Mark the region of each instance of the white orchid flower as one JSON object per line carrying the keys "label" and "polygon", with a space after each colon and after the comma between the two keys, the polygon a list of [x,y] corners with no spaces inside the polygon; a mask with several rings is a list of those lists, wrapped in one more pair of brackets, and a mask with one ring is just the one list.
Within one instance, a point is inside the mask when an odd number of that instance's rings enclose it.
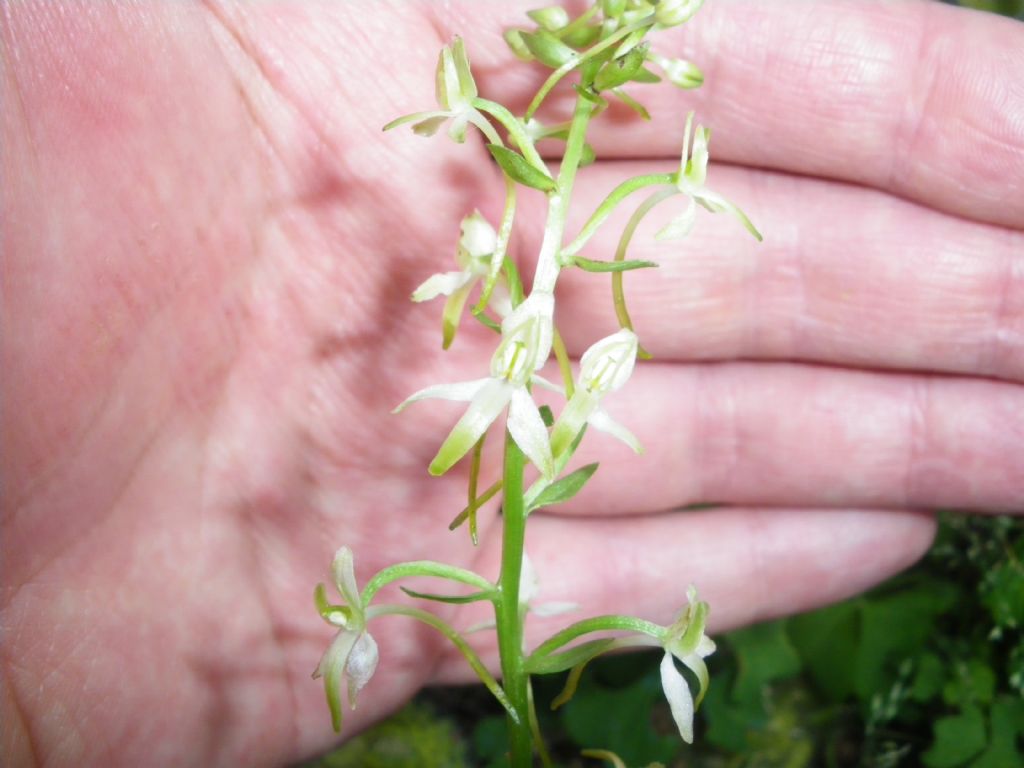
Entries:
{"label": "white orchid flower", "polygon": [[[708,607],[707,603],[697,601],[696,589],[691,585],[687,590],[688,604],[675,623],[668,627],[663,643],[665,653],[660,666],[662,685],[680,735],[686,743],[693,743],[693,714],[706,693],[709,677],[704,659],[716,650],[714,642],[704,634]],[[676,659],[692,671],[698,679],[699,690],[695,701],[685,678],[675,666]]]}
{"label": "white orchid flower", "polygon": [[435,86],[436,101],[440,109],[431,111],[419,112],[400,117],[384,126],[385,131],[407,123],[413,123],[412,130],[419,135],[432,137],[445,122],[452,121],[447,133],[455,141],[462,144],[465,140],[467,125],[472,123],[483,132],[490,143],[501,144],[500,137],[485,116],[473,106],[473,101],[477,98],[478,92],[462,39],[456,36],[451,46],[444,46],[439,56],[436,73]]}
{"label": "white orchid flower", "polygon": [[347,681],[348,700],[351,708],[355,709],[359,692],[373,676],[378,662],[378,650],[376,642],[366,630],[366,618],[354,575],[353,554],[349,548],[341,547],[335,554],[332,565],[332,571],[336,587],[344,599],[345,605],[329,605],[322,584],[317,587],[316,601],[322,617],[339,631],[321,659],[313,675],[314,679],[322,677],[335,731],[340,731],[342,720],[341,685],[343,678]]}
{"label": "white orchid flower", "polygon": [[623,387],[633,371],[638,348],[637,334],[628,329],[621,330],[594,343],[582,356],[578,381],[573,394],[554,426],[551,437],[552,453],[557,457],[565,453],[584,425],[588,424],[621,440],[638,453],[642,453],[642,448],[635,436],[627,429],[612,419],[600,406],[600,398]]}
{"label": "white orchid flower", "polygon": [[[497,234],[493,227],[477,210],[461,221],[461,234],[456,251],[456,261],[461,270],[434,274],[418,287],[412,294],[413,302],[423,302],[443,295],[448,297],[442,314],[443,336],[443,346],[446,350],[453,340],[459,324],[464,307],[472,289],[477,282],[488,275],[491,268],[491,259],[497,248]],[[512,310],[507,288],[501,283],[496,283],[490,303],[502,318]]]}
{"label": "white orchid flower", "polygon": [[502,321],[502,339],[492,358],[489,377],[472,381],[428,387],[414,394],[394,410],[399,412],[412,402],[432,398],[471,403],[454,427],[430,464],[429,470],[432,475],[442,475],[469,452],[507,405],[509,409],[507,426],[511,436],[527,457],[549,481],[554,478],[555,468],[548,433],[538,408],[528,389],[528,385],[537,380],[535,373],[547,360],[552,345],[554,297],[551,293],[535,291]]}
{"label": "white orchid flower", "polygon": [[692,152],[691,148],[691,131],[693,127],[694,112],[689,112],[685,126],[680,168],[676,175],[676,185],[679,191],[688,197],[689,202],[685,211],[658,232],[655,237],[659,240],[686,236],[691,230],[696,217],[696,204],[700,205],[713,213],[723,211],[728,211],[737,217],[744,226],[758,241],[763,240],[761,235],[746,215],[736,206],[717,193],[706,188],[707,166],[709,157],[708,146],[710,138],[710,131],[699,125],[692,134]]}

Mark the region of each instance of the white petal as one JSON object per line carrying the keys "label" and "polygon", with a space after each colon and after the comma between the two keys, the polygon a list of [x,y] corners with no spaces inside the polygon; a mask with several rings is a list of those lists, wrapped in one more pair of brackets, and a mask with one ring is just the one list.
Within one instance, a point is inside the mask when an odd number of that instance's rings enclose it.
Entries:
{"label": "white petal", "polygon": [[336,551],[332,563],[332,571],[335,583],[339,591],[344,597],[348,605],[360,616],[362,615],[362,607],[359,592],[354,575],[354,557],[352,551],[347,546],[342,546]]}
{"label": "white petal", "polygon": [[492,379],[489,377],[476,380],[449,384],[435,385],[419,390],[394,409],[393,414],[401,411],[411,403],[425,399],[440,399],[459,402],[470,402]]}
{"label": "white petal", "polygon": [[536,386],[559,394],[565,397],[565,389],[561,386],[558,385],[539,375],[535,374],[531,378],[531,383]]}
{"label": "white petal", "polygon": [[706,664],[703,660],[696,652],[680,659],[680,661],[692,671],[697,676],[699,683],[699,689],[695,706],[698,706],[703,698],[709,684],[709,675]]}
{"label": "white petal", "polygon": [[323,655],[313,675],[314,678],[323,677],[326,696],[331,714],[333,727],[337,731],[341,729],[342,715],[340,687],[346,663],[351,650],[356,640],[356,634],[346,631],[340,631],[335,637]]}
{"label": "white petal", "polygon": [[592,414],[588,420],[588,424],[601,431],[611,435],[628,445],[635,453],[639,454],[643,453],[643,448],[636,437],[625,427],[613,419],[608,414],[604,409],[598,408]]}
{"label": "white petal", "polygon": [[687,683],[681,674],[676,668],[671,654],[666,652],[662,660],[660,667],[662,686],[680,735],[687,744],[693,744],[693,726],[694,708],[693,699]]}
{"label": "white petal", "polygon": [[713,212],[726,211],[733,214],[758,241],[762,241],[763,237],[743,211],[719,194],[703,188],[694,194],[695,198],[705,207]]}
{"label": "white petal", "polygon": [[513,439],[524,453],[546,478],[552,479],[556,473],[548,433],[536,404],[525,388],[515,388],[511,401],[508,420],[508,430]]}
{"label": "white petal", "polygon": [[350,652],[345,669],[348,681],[349,706],[355,710],[358,692],[367,684],[372,677],[377,667],[379,656],[377,644],[369,633],[363,632],[356,641]]}
{"label": "white petal", "polygon": [[696,219],[696,206],[692,197],[690,197],[688,205],[684,212],[672,220],[664,227],[655,234],[655,239],[660,240],[675,239],[682,238],[689,234],[692,229]]}
{"label": "white petal", "polygon": [[495,252],[497,244],[497,234],[494,227],[476,210],[471,214],[463,219],[461,225],[461,235],[459,244],[468,254],[473,259],[481,259]]}
{"label": "white petal", "polygon": [[527,605],[539,592],[539,581],[536,572],[528,555],[524,552],[522,558],[520,580],[519,605]]}
{"label": "white petal", "polygon": [[468,408],[447,437],[429,467],[430,474],[439,475],[447,471],[469,451],[495,420],[508,403],[516,389],[513,385],[498,379],[490,378],[483,380]]}
{"label": "white petal", "polygon": [[541,618],[555,616],[574,611],[579,609],[579,605],[575,603],[566,601],[552,601],[530,607],[530,612]]}
{"label": "white petal", "polygon": [[449,272],[434,274],[418,287],[412,294],[412,301],[417,302],[427,301],[441,295],[449,296],[474,278],[472,273],[463,271],[455,272]]}

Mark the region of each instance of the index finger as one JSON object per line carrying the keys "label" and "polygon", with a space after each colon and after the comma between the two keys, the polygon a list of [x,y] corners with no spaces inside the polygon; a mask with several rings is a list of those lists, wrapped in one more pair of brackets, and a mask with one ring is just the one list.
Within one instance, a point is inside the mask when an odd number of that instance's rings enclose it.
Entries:
{"label": "index finger", "polygon": [[[699,121],[713,129],[712,159],[870,185],[953,213],[1024,229],[1024,23],[922,0],[895,3],[866,0],[759,2],[752,0],[712,0],[683,28],[649,36],[654,51],[692,61],[706,73],[703,88],[683,92],[667,83],[626,89],[648,107],[654,119],[597,119],[588,137],[600,158],[675,156],[681,144],[682,116],[693,108]],[[481,63],[481,88],[525,104],[544,75],[538,67],[533,78],[504,74],[512,54],[497,44],[489,48],[477,42],[473,64]],[[473,19],[496,29],[523,25],[522,7],[503,6],[475,5]],[[572,91],[548,103],[549,115],[565,113]],[[443,20],[453,31],[468,18],[456,10]]]}

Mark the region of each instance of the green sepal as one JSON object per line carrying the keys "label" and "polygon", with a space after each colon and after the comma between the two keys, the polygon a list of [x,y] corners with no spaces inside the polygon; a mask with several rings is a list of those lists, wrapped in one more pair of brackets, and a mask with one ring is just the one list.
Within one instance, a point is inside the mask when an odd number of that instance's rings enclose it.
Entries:
{"label": "green sepal", "polygon": [[458,85],[460,93],[464,100],[468,102],[477,97],[478,91],[471,70],[463,39],[456,35],[452,45],[453,58],[458,78]]}
{"label": "green sepal", "polygon": [[538,409],[545,426],[549,428],[553,426],[555,419],[551,408],[547,405],[542,405]]}
{"label": "green sepal", "polygon": [[585,167],[592,164],[596,161],[596,153],[593,147],[588,143],[584,143],[579,162],[578,167]]}
{"label": "green sepal", "polygon": [[526,660],[525,668],[528,674],[555,674],[585,663],[612,647],[617,641],[613,638],[601,638],[581,643],[561,652],[544,656],[539,658],[530,657]]}
{"label": "green sepal", "polygon": [[614,95],[620,99],[625,104],[632,109],[645,121],[650,121],[651,117],[649,111],[639,102],[627,94],[620,87],[613,90]]}
{"label": "green sepal", "polygon": [[523,284],[518,270],[511,258],[506,256],[503,262],[503,267],[508,285],[509,294],[511,303],[514,308],[518,307],[523,301],[525,297]]}
{"label": "green sepal", "polygon": [[593,83],[594,88],[599,91],[611,90],[632,80],[637,73],[642,69],[646,56],[646,46],[639,46],[629,51],[625,56],[611,60],[595,75]]}
{"label": "green sepal", "polygon": [[641,66],[633,76],[631,79],[633,82],[653,84],[661,82],[662,78],[654,72],[645,67]]}
{"label": "green sepal", "polygon": [[521,32],[520,37],[532,55],[543,64],[556,69],[564,65],[578,56],[576,51],[557,37],[546,30],[540,29],[535,32]]}
{"label": "green sepal", "polygon": [[465,604],[492,599],[495,593],[482,591],[463,596],[448,596],[429,593],[423,593],[401,586],[400,589],[406,594],[413,598],[422,599],[451,604]]}
{"label": "green sepal", "polygon": [[558,186],[554,179],[547,173],[530,164],[522,155],[506,147],[495,144],[488,144],[487,148],[507,176],[520,184],[546,192],[554,191]]}
{"label": "green sepal", "polygon": [[598,273],[617,272],[621,272],[646,268],[655,268],[659,266],[656,262],[641,260],[608,261],[587,259],[582,257],[577,256],[573,258],[573,263],[585,271]]}
{"label": "green sepal", "polygon": [[561,29],[569,24],[570,20],[568,13],[565,9],[560,6],[550,6],[548,7],[527,11],[527,16],[544,29],[551,32]]}
{"label": "green sepal", "polygon": [[331,604],[328,599],[325,585],[322,583],[318,583],[314,591],[314,600],[316,607],[322,618],[328,620],[329,615],[336,612],[340,612],[344,614],[348,617],[352,611],[345,606],[339,606]]}
{"label": "green sepal", "polygon": [[597,40],[601,33],[601,26],[581,26],[570,30],[566,33],[561,35],[561,39],[566,43],[571,46],[578,49],[588,47]]}
{"label": "green sepal", "polygon": [[596,462],[584,466],[561,478],[545,488],[537,497],[530,506],[528,513],[536,509],[564,502],[569,500],[579,493],[600,465]]}

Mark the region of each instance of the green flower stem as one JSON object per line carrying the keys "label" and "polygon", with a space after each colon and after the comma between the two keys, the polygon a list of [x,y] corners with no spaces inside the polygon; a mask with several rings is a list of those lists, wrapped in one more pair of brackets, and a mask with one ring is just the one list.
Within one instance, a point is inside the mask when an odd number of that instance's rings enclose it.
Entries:
{"label": "green flower stem", "polygon": [[559,254],[563,239],[569,200],[584,149],[586,133],[595,105],[579,95],[576,102],[565,151],[557,180],[557,190],[549,195],[548,213],[532,289],[553,292],[559,271]]}
{"label": "green flower stem", "polygon": [[665,628],[652,622],[623,615],[607,615],[586,619],[575,623],[555,634],[536,648],[526,661],[527,666],[533,660],[550,654],[581,636],[589,633],[605,631],[626,631],[645,635],[660,641],[665,632]]}
{"label": "green flower stem", "polygon": [[646,187],[657,184],[671,185],[676,174],[650,174],[635,177],[621,183],[610,193],[595,211],[572,242],[561,251],[561,265],[566,266],[571,263],[571,257],[578,253],[595,233],[600,226],[623,200],[634,192]]}
{"label": "green flower stem", "polygon": [[[614,261],[619,262],[623,261],[634,233],[641,220],[657,205],[679,192],[674,186],[653,194],[644,201],[631,216],[622,233],[616,251]],[[623,272],[613,272],[612,277],[612,290],[615,312],[621,327],[634,330],[630,316],[626,307],[623,283]],[[644,359],[650,359],[651,355],[641,346],[638,350],[638,356]]]}
{"label": "green flower stem", "polygon": [[543,169],[550,174],[545,163],[538,153],[531,138],[526,131],[523,122],[518,119],[504,106],[495,102],[478,97],[471,102],[475,108],[494,117],[507,131],[528,162],[539,169]]}
{"label": "green flower stem", "polygon": [[524,121],[528,121],[535,113],[543,101],[558,82],[570,72],[591,58],[624,39],[638,29],[655,24],[654,14],[621,28],[580,55],[572,59],[553,71],[532,100],[525,114]]}
{"label": "green flower stem", "polygon": [[481,316],[485,310],[488,304],[505,260],[512,231],[516,211],[517,199],[517,185],[509,176],[503,174],[506,190],[505,206],[497,235],[496,248],[491,257],[490,268],[479,301],[472,311],[475,316]]}
{"label": "green flower stem", "polygon": [[500,593],[496,608],[497,629],[503,684],[516,716],[510,714],[508,725],[511,768],[529,768],[532,762],[532,740],[529,723],[528,675],[526,674],[523,644],[523,618],[519,609],[520,583],[525,542],[526,518],[523,494],[524,454],[506,430],[503,479],[503,528],[501,570],[498,584]]}
{"label": "green flower stem", "polygon": [[483,662],[468,644],[464,637],[449,624],[431,613],[411,606],[391,605],[378,605],[367,609],[367,620],[387,615],[400,615],[415,619],[437,630],[454,644],[462,654],[483,683],[505,709],[511,722],[519,723],[520,716],[502,687],[487,669]]}
{"label": "green flower stem", "polygon": [[367,584],[362,594],[362,603],[364,607],[368,606],[376,594],[383,586],[402,578],[427,576],[447,579],[472,586],[486,592],[496,593],[496,585],[476,573],[460,568],[433,561],[411,561],[390,566],[379,571]]}

